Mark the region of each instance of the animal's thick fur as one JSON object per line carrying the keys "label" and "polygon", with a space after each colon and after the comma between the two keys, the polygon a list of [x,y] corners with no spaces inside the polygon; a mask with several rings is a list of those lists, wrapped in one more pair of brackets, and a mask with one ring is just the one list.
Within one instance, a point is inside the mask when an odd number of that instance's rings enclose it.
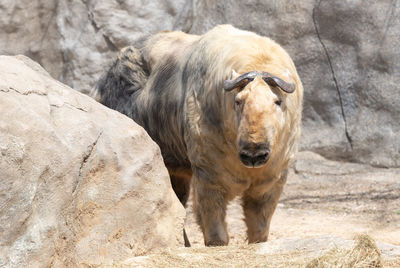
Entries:
{"label": "animal's thick fur", "polygon": [[[270,221],[286,180],[289,163],[297,149],[297,145],[300,134],[303,88],[293,63],[288,54],[274,41],[247,31],[242,31],[228,25],[221,25],[201,36],[191,35],[180,32],[164,32],[152,36],[140,44],[123,49],[115,62],[100,80],[94,93],[98,95],[102,103],[127,115],[144,127],[161,149],[165,163],[170,173],[172,185],[182,203],[186,205],[191,178],[193,187],[195,211],[207,245],[226,245],[228,241],[225,220],[226,204],[236,196],[241,196],[249,243],[267,241]],[[296,86],[295,93],[288,94],[267,84],[259,77],[244,87],[227,92],[223,88],[223,82],[231,76],[232,69],[241,74],[251,71],[261,71],[268,72]],[[257,168],[250,168],[243,165],[238,156],[242,142],[253,144],[262,142],[269,146],[271,152],[267,164]]]}

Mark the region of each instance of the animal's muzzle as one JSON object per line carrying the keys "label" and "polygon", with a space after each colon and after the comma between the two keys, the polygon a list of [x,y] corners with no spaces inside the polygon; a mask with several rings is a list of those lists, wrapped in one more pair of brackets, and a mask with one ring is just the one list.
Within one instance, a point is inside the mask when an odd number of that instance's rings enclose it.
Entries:
{"label": "animal's muzzle", "polygon": [[247,143],[241,142],[242,145],[239,151],[239,157],[241,161],[245,166],[253,168],[262,166],[262,165],[266,164],[270,156],[270,151],[269,146],[265,143]]}

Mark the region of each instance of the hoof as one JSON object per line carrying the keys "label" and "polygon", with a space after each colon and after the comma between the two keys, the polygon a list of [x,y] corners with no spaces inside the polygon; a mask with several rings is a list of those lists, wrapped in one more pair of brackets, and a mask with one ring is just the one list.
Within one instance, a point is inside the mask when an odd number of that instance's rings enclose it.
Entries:
{"label": "hoof", "polygon": [[219,246],[226,246],[227,244],[227,242],[220,240],[217,240],[213,241],[209,241],[205,243],[205,245],[210,247]]}
{"label": "hoof", "polygon": [[183,229],[184,243],[185,247],[191,247],[191,245],[186,233],[185,229]]}

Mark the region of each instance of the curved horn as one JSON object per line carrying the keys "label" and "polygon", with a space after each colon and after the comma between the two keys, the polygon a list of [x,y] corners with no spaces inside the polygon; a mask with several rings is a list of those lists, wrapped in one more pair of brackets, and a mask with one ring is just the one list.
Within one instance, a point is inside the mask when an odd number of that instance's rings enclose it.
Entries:
{"label": "curved horn", "polygon": [[255,78],[258,74],[258,72],[254,71],[253,71],[241,75],[235,79],[231,80],[225,80],[224,83],[224,88],[226,91],[230,91],[237,87],[242,87],[244,86]]}
{"label": "curved horn", "polygon": [[288,93],[292,93],[294,92],[296,87],[294,83],[289,83],[271,74],[266,72],[262,72],[262,77],[263,79],[268,85],[272,86],[276,86],[280,88],[284,91]]}

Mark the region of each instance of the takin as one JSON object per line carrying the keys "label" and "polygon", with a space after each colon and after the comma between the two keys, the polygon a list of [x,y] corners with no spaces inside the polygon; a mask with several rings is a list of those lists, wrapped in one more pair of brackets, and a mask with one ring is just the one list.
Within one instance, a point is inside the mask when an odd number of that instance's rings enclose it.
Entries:
{"label": "takin", "polygon": [[[248,242],[253,243],[267,241],[270,222],[286,181],[289,167],[296,152],[301,130],[303,87],[292,60],[286,51],[271,39],[227,25],[220,25],[201,35],[193,35],[180,32],[162,32],[140,40],[134,45],[122,49],[117,59],[99,81],[92,93],[101,103],[130,117],[144,128],[160,148],[170,176],[172,186],[182,204],[186,206],[191,186],[193,190],[193,204],[198,224],[202,230],[206,246],[227,245],[229,240],[225,219],[228,202],[240,195],[247,230]],[[188,241],[184,233],[186,246]]]}

